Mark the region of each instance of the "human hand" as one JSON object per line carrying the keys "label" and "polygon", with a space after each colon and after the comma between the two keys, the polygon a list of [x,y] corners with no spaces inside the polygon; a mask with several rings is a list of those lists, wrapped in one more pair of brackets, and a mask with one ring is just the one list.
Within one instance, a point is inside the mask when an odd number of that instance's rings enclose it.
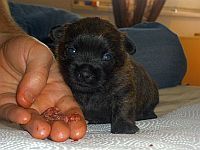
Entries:
{"label": "human hand", "polygon": [[[37,40],[27,35],[10,36],[0,36],[0,100],[0,118],[19,124],[34,137],[39,139],[43,139],[49,136],[54,141],[64,141],[69,138],[77,140],[83,137],[86,132],[86,123],[80,107],[76,102],[68,86],[64,82],[59,72],[57,64],[52,54],[48,48]],[[70,116],[77,113],[80,118],[75,124],[73,121],[68,122],[60,121],[55,121],[50,125],[40,114],[50,107],[58,107],[65,115]]]}

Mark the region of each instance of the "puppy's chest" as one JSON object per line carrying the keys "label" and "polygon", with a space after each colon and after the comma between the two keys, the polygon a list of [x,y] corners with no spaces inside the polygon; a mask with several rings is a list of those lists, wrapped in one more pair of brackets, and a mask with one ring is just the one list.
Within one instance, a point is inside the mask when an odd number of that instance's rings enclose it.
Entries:
{"label": "puppy's chest", "polygon": [[86,120],[88,120],[89,123],[109,123],[111,118],[111,101],[113,100],[113,96],[109,94],[106,92],[97,92],[93,93],[79,93],[74,94],[77,100],[80,105],[83,112]]}
{"label": "puppy's chest", "polygon": [[114,98],[112,94],[107,90],[103,89],[101,89],[101,91],[94,92],[88,93],[74,92],[74,94],[78,103],[80,104],[84,112],[85,111],[99,111],[108,109],[109,110],[111,106],[111,102]]}

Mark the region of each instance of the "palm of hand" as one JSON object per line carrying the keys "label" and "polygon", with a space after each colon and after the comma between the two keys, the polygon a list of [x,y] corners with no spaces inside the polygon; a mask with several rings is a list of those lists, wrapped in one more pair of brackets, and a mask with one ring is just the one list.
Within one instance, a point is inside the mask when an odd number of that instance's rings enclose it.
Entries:
{"label": "palm of hand", "polygon": [[[0,48],[0,75],[1,73],[0,82],[0,118],[6,119],[19,124],[24,124],[23,127],[34,137],[42,139],[48,136],[55,141],[63,141],[70,137],[76,139],[82,138],[86,131],[86,126],[84,118],[80,109],[78,105],[74,99],[70,90],[65,84],[58,70],[57,64],[48,48],[37,40],[27,36],[18,36],[9,40],[3,44]],[[40,114],[50,107],[58,107],[61,111],[67,115],[71,114],[76,113],[80,114],[81,121],[79,127],[65,123],[61,121],[56,121],[51,125],[46,122],[39,114]],[[79,136],[76,136],[77,132],[73,134],[72,130],[80,132]],[[60,131],[56,130],[60,129]]]}

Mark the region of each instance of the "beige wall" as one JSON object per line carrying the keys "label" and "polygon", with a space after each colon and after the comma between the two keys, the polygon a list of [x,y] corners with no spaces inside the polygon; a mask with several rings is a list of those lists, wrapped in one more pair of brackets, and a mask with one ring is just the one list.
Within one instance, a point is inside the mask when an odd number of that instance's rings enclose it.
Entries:
{"label": "beige wall", "polygon": [[192,9],[200,9],[200,0],[166,0],[165,6],[170,7],[178,7]]}
{"label": "beige wall", "polygon": [[163,16],[161,15],[158,19],[157,21],[160,22],[165,25],[169,28],[174,32],[178,34],[179,36],[192,37],[196,34],[200,34],[200,18],[198,17],[189,17],[173,16],[175,17],[171,16]]}

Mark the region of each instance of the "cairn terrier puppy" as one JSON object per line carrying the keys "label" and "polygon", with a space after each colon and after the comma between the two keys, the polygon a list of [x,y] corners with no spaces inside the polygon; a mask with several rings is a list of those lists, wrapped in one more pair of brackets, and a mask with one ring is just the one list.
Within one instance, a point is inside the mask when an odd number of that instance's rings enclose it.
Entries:
{"label": "cairn terrier puppy", "polygon": [[58,26],[52,29],[50,34],[56,45],[55,51],[59,63],[60,71],[65,81],[70,87],[77,101],[80,105],[86,119],[90,123],[111,123],[111,132],[115,133],[132,134],[138,131],[138,127],[134,124],[136,120],[149,119],[156,118],[154,111],[155,106],[157,105],[159,101],[158,90],[156,85],[141,65],[137,64],[131,57],[130,54],[134,53],[135,47],[133,43],[127,38],[125,34],[118,31],[112,24],[105,20],[95,17],[93,18],[87,18],[81,19],[75,23]]}

